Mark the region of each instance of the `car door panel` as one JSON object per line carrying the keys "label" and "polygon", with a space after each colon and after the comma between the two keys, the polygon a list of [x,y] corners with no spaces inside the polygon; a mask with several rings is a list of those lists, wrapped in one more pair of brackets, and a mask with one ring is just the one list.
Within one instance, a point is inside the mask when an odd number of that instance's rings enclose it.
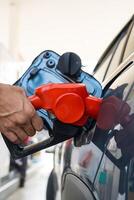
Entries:
{"label": "car door panel", "polygon": [[[125,155],[121,155],[121,149],[117,148],[115,140],[113,142],[113,136],[109,134],[113,131],[120,131],[120,124],[117,124],[110,129],[106,130],[103,130],[98,127],[98,120],[97,125],[92,128],[88,133],[86,137],[88,141],[80,147],[75,146],[73,140],[71,142],[69,147],[67,147],[71,149],[69,156],[71,157],[69,165],[67,166],[68,170],[75,174],[79,175],[79,178],[88,185],[88,187],[94,189],[98,195],[100,199],[107,200],[114,200],[121,196],[121,198],[125,200],[126,194],[125,192],[126,186],[121,184],[121,180],[126,178],[127,174],[125,167],[126,163],[119,159]],[[114,96],[120,100],[120,102],[124,102],[128,96],[127,96],[130,91],[133,82],[134,66],[133,64],[119,76],[113,82],[107,91],[104,96],[105,100],[111,96]],[[92,142],[90,142],[91,138],[89,135],[94,135]],[[67,152],[64,149],[64,157]],[[126,62],[123,63],[126,65]],[[105,88],[105,85],[102,86]],[[105,83],[108,84],[108,82]]]}

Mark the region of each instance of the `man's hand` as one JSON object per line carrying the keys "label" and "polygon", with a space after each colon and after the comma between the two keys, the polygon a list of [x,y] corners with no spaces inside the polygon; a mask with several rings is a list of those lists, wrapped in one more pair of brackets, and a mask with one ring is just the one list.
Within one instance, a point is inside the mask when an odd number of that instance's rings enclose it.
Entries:
{"label": "man's hand", "polygon": [[28,99],[23,89],[19,87],[7,85],[8,84],[0,84],[0,132],[2,132],[8,139],[14,143],[17,143],[24,142],[27,137],[29,136],[33,136],[36,132],[36,130],[39,131],[43,128],[43,122],[41,118],[37,115],[35,110],[34,108]]}

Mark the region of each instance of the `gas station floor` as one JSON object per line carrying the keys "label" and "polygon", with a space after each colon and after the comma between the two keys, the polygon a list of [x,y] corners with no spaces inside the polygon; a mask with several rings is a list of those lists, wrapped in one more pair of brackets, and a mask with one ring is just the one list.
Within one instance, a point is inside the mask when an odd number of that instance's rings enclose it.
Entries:
{"label": "gas station floor", "polygon": [[35,172],[33,172],[32,177],[28,178],[28,179],[25,184],[25,187],[23,188],[19,188],[6,200],[30,200],[28,199],[37,200],[46,200],[46,188],[48,177],[52,168],[52,155],[48,154],[44,160],[45,160],[39,169],[35,170]]}

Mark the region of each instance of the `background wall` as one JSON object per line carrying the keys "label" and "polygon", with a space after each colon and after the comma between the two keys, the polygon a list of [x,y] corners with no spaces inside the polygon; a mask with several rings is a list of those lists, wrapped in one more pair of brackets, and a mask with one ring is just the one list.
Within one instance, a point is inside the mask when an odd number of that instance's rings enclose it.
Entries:
{"label": "background wall", "polygon": [[82,57],[84,65],[90,66],[94,65],[102,53],[109,43],[131,16],[134,12],[134,0],[100,0],[102,1],[94,0],[0,0],[0,42],[4,44],[4,45],[17,60],[22,61],[32,61],[36,55],[45,49],[52,49],[60,53],[67,51],[73,51],[77,53]]}

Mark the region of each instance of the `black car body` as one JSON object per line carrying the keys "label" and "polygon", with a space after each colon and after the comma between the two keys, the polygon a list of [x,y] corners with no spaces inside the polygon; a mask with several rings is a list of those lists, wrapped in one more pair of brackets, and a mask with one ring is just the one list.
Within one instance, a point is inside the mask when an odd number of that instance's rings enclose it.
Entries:
{"label": "black car body", "polygon": [[[47,191],[47,200],[125,200],[130,200],[134,199],[134,162],[132,158],[134,156],[133,152],[132,141],[134,144],[134,137],[132,134],[134,127],[134,123],[132,122],[130,127],[128,122],[124,125],[120,124],[119,119],[123,112],[124,101],[129,108],[128,116],[133,116],[134,110],[134,32],[134,15],[109,46],[100,59],[94,70],[93,75],[102,85],[102,97],[106,99],[115,96],[119,101],[121,106],[116,121],[118,123],[114,123],[107,129],[102,129],[109,121],[109,115],[103,119],[102,114],[100,121],[92,122],[92,125],[82,134],[78,137],[69,140],[56,146],[54,156],[54,168],[49,177]],[[116,141],[120,141],[120,135],[121,131],[126,137],[122,141],[119,146]]]}

